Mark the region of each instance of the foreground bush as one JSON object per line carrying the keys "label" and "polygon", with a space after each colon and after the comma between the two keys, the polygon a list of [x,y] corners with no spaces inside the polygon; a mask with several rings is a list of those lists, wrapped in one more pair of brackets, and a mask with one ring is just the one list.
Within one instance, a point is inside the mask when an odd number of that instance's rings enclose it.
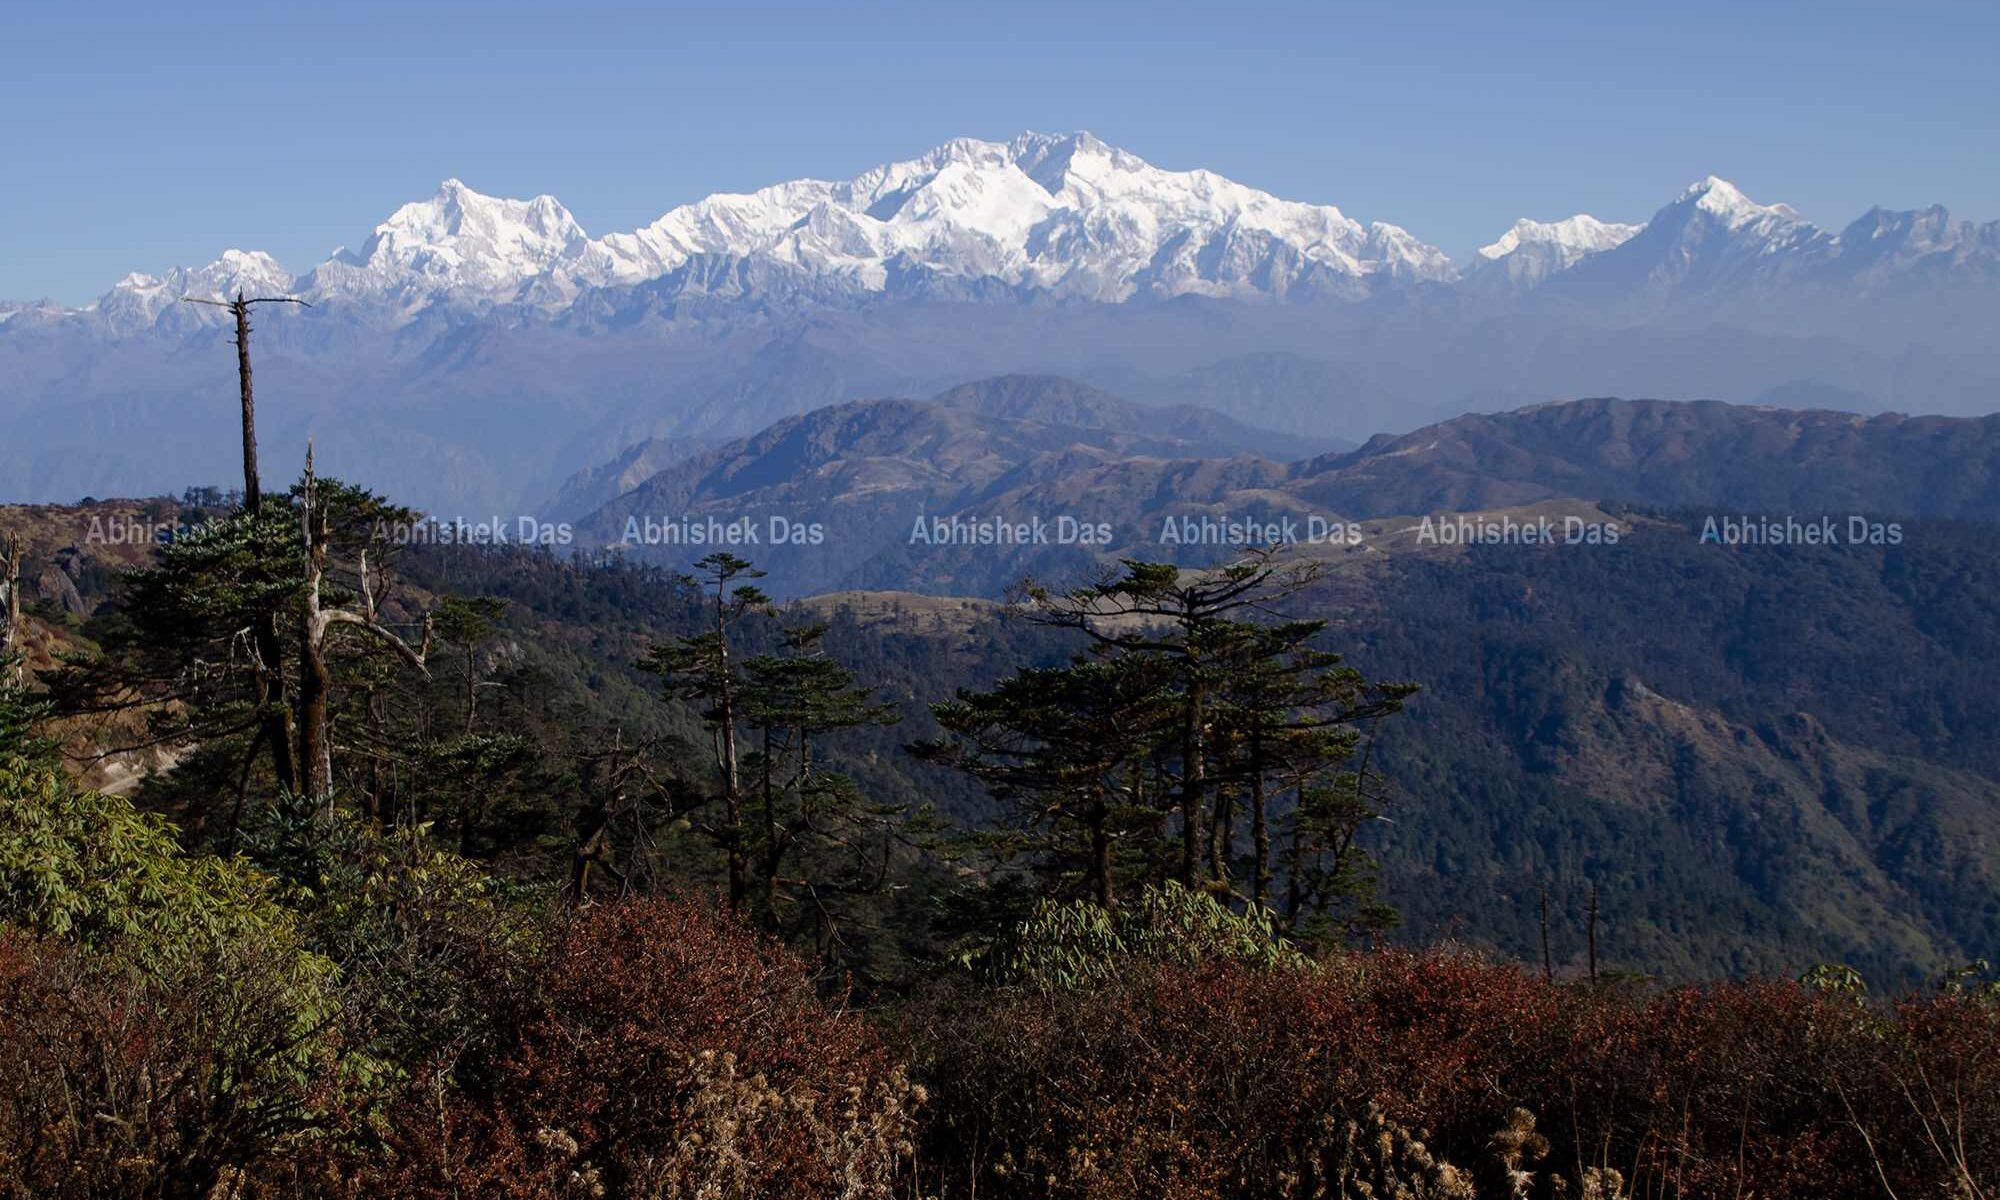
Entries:
{"label": "foreground bush", "polygon": [[220,1184],[269,1163],[288,1162],[334,1123],[340,1008],[334,964],[309,949],[269,878],[239,862],[183,853],[170,826],[121,799],[77,788],[51,763],[0,757],[0,1196],[49,1198],[204,1197]]}
{"label": "foreground bush", "polygon": [[926,1187],[953,1195],[1117,1198],[1373,1196],[1979,1197],[2000,1171],[2000,1017],[1988,1002],[1952,996],[1880,1011],[1797,985],[1732,985],[1647,996],[1542,981],[1456,953],[1377,953],[1310,967],[1156,963],[1095,987],[951,993],[910,1017],[920,1076],[933,1086]]}
{"label": "foreground bush", "polygon": [[1112,916],[1080,906],[1044,906],[975,973],[900,1008],[886,1038],[820,993],[802,960],[705,903],[631,900],[528,926],[463,864],[399,834],[274,839],[265,868],[184,858],[165,827],[26,766],[0,782],[0,1200],[552,1200],[1000,1198],[1387,1198],[1453,1200],[1876,1197],[1982,1200],[2000,1170],[2000,1004],[1975,991],[1881,1007],[1817,985],[1748,983],[1663,992],[1555,983],[1460,952],[1377,952],[1310,961],[1209,897],[1168,889]]}
{"label": "foreground bush", "polygon": [[338,1091],[332,1052],[265,986],[286,964],[250,947],[202,969],[163,974],[117,954],[90,954],[16,932],[0,932],[0,1197],[42,1200],[115,1200],[132,1197],[184,1200],[245,1193],[235,1187],[254,1177],[288,1180],[327,1129]]}
{"label": "foreground bush", "polygon": [[362,1166],[365,1194],[398,1196],[587,1197],[886,1198],[911,1153],[917,1091],[857,1015],[827,1008],[802,963],[785,949],[704,905],[647,899],[598,907],[568,921],[521,992],[508,998],[507,1041],[416,1088],[394,1120],[382,1160]]}

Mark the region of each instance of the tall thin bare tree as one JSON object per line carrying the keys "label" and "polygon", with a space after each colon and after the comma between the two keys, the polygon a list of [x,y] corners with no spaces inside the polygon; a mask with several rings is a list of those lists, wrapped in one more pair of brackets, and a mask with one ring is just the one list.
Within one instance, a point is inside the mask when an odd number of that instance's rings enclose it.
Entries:
{"label": "tall thin bare tree", "polygon": [[264,297],[246,298],[240,288],[235,298],[227,301],[183,296],[183,302],[226,308],[234,318],[240,394],[245,509],[254,515],[262,505],[256,441],[250,337],[252,327],[249,321],[250,308],[260,304],[293,304],[311,308],[307,301],[294,297]]}
{"label": "tall thin bare tree", "polygon": [[[256,624],[252,640],[258,658],[255,665],[257,702],[265,713],[263,728],[256,739],[269,744],[279,786],[297,792],[307,783],[292,752],[293,740],[288,690],[282,665],[280,632],[277,613]],[[261,510],[261,491],[256,442],[249,313],[258,304],[292,304],[311,308],[310,303],[295,297],[246,297],[240,288],[234,300],[217,300],[183,296],[184,302],[227,308],[234,321],[238,368],[245,511],[254,517]],[[254,742],[249,756],[256,756]]]}

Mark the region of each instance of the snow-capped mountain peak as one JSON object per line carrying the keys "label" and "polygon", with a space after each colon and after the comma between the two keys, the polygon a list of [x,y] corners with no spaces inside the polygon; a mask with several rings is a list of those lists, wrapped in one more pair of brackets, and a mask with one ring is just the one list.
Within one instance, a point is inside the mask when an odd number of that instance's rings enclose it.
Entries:
{"label": "snow-capped mountain peak", "polygon": [[1497,240],[1478,249],[1466,275],[1489,285],[1497,281],[1513,288],[1531,287],[1587,258],[1619,246],[1643,230],[1643,225],[1604,222],[1588,214],[1577,214],[1559,221],[1543,222],[1522,218]]}
{"label": "snow-capped mountain peak", "polygon": [[265,252],[229,249],[216,260],[200,268],[177,267],[160,276],[141,273],[128,274],[97,300],[92,309],[115,330],[124,334],[153,326],[169,313],[175,313],[177,325],[220,319],[211,311],[201,313],[180,304],[183,299],[228,300],[241,293],[249,297],[287,296],[293,293],[294,276],[274,258]]}
{"label": "snow-capped mountain peak", "polygon": [[1495,260],[1523,251],[1546,247],[1560,257],[1564,267],[1587,254],[1600,252],[1615,247],[1643,229],[1644,225],[1604,222],[1588,214],[1577,214],[1558,221],[1544,223],[1523,217],[1495,242],[1479,248],[1478,254],[1482,259]]}
{"label": "snow-capped mountain peak", "polygon": [[1689,186],[1676,200],[1673,207],[1691,207],[1719,221],[1727,228],[1733,230],[1760,221],[1803,223],[1803,218],[1794,210],[1785,204],[1763,205],[1752,200],[1731,182],[1713,174]]}
{"label": "snow-capped mountain peak", "polygon": [[1282,295],[1299,288],[1362,295],[1380,278],[1444,280],[1453,274],[1446,256],[1393,225],[1361,226],[1335,208],[1284,200],[1207,171],[1167,171],[1090,135],[1025,133],[1007,142],[957,138],[915,158],[884,164],[842,182],[800,180],[745,195],[716,195],[676,209],[638,232],[603,239],[612,278],[628,282],[672,273],[696,255],[767,260],[804,274],[872,291],[883,289],[898,270],[1109,301],[1145,294]]}
{"label": "snow-capped mountain peak", "polygon": [[1637,232],[1611,249],[1585,256],[1557,282],[1567,287],[1633,289],[1652,296],[1755,283],[1761,286],[1812,272],[1836,250],[1839,242],[1784,204],[1759,204],[1730,182],[1712,174],[1690,185]]}
{"label": "snow-capped mountain peak", "polygon": [[397,326],[430,309],[478,313],[508,305],[524,319],[556,313],[591,295],[579,319],[685,297],[717,302],[846,303],[863,296],[990,296],[1017,292],[1103,302],[1191,295],[1244,299],[1365,298],[1395,287],[1460,283],[1498,295],[1542,288],[1698,293],[1736,283],[1875,281],[1910,271],[2000,274],[2000,224],[1971,225],[1940,210],[1869,214],[1836,238],[1782,204],[1759,204],[1728,180],[1710,175],[1689,186],[1643,225],[1606,222],[1584,213],[1549,222],[1523,219],[1475,254],[1462,275],[1443,253],[1396,224],[1356,221],[1336,206],[1285,199],[1204,169],[1166,169],[1087,133],[1026,133],[1001,142],[962,137],[842,180],[797,179],[746,193],[716,193],[672,209],[639,230],[593,239],[556,198],[500,199],[448,178],[429,197],[399,206],[353,250],[343,249],[297,280],[267,255],[232,250],[207,267],[125,277],[85,311],[122,331],[154,325],[185,294],[217,299],[243,291],[302,295],[324,307],[355,309],[372,321]]}
{"label": "snow-capped mountain peak", "polygon": [[431,198],[403,205],[376,228],[358,250],[340,250],[311,274],[306,290],[316,298],[391,302],[409,308],[443,293],[477,302],[500,302],[513,299],[530,280],[551,276],[570,285],[579,265],[591,259],[594,244],[572,214],[552,196],[543,195],[527,201],[486,196],[455,178],[445,180]]}
{"label": "snow-capped mountain peak", "polygon": [[[548,259],[588,236],[556,198],[545,194],[526,201],[497,198],[477,192],[456,178],[445,180],[432,198],[404,205],[374,231],[369,246],[397,248],[428,245],[454,245],[462,241],[475,241],[504,251],[512,249],[522,259]],[[371,257],[365,248],[362,258]]]}

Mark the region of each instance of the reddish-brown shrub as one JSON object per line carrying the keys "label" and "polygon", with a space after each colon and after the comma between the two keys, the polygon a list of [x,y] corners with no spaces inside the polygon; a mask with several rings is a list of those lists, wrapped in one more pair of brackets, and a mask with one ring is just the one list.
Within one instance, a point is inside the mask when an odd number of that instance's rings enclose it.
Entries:
{"label": "reddish-brown shrub", "polygon": [[920,1076],[932,1086],[926,1186],[948,1195],[1067,1197],[1338,1196],[1400,1188],[1413,1196],[1520,1195],[1610,1193],[1615,1172],[1632,1194],[1695,1197],[1979,1196],[2000,1169],[2000,1018],[1991,1004],[1953,997],[1884,1011],[1792,984],[1739,984],[1661,993],[1557,983],[1455,952],[1362,954],[1309,969],[1255,970],[1229,965],[1146,967],[1099,987],[993,995],[955,991],[919,1007],[907,1020]]}
{"label": "reddish-brown shrub", "polygon": [[203,1200],[219,1192],[248,1197],[272,1194],[253,1181],[265,1169],[273,1179],[292,1176],[293,1156],[318,1136],[337,1091],[330,1056],[302,1056],[298,1016],[246,982],[282,969],[282,963],[255,962],[256,947],[242,946],[239,961],[213,964],[201,977],[163,978],[140,971],[116,955],[85,955],[63,944],[0,930],[0,1197],[42,1200],[118,1200],[125,1197]]}
{"label": "reddish-brown shrub", "polygon": [[1629,1178],[1686,1196],[1980,1195],[2000,1167],[2000,1013],[1991,1004],[1951,997],[1913,1000],[1887,1010],[1789,983],[1752,982],[1683,989],[1647,998],[1579,994],[1565,1054],[1536,1077],[1526,1102],[1563,1127],[1575,1159],[1616,1167]]}
{"label": "reddish-brown shrub", "polygon": [[704,905],[666,900],[638,900],[594,908],[566,923],[525,988],[508,999],[504,1043],[458,1063],[453,1085],[440,1070],[412,1093],[389,1134],[393,1165],[364,1167],[371,1194],[532,1198],[726,1196],[785,1198],[886,1197],[910,1153],[916,1091],[857,1014],[834,1011],[821,1001],[802,962],[775,943]]}

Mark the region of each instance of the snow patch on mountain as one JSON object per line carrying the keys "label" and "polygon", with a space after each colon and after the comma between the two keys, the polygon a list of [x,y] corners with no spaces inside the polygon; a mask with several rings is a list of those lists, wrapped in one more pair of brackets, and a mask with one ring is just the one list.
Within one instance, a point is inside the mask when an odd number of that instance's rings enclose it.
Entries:
{"label": "snow patch on mountain", "polygon": [[1844,229],[1839,238],[1841,265],[1847,273],[1867,281],[1901,277],[1925,278],[1947,273],[1991,275],[2000,274],[2000,220],[1978,224],[1953,217],[1944,207],[1935,205],[1921,210],[1897,212],[1875,207]]}

